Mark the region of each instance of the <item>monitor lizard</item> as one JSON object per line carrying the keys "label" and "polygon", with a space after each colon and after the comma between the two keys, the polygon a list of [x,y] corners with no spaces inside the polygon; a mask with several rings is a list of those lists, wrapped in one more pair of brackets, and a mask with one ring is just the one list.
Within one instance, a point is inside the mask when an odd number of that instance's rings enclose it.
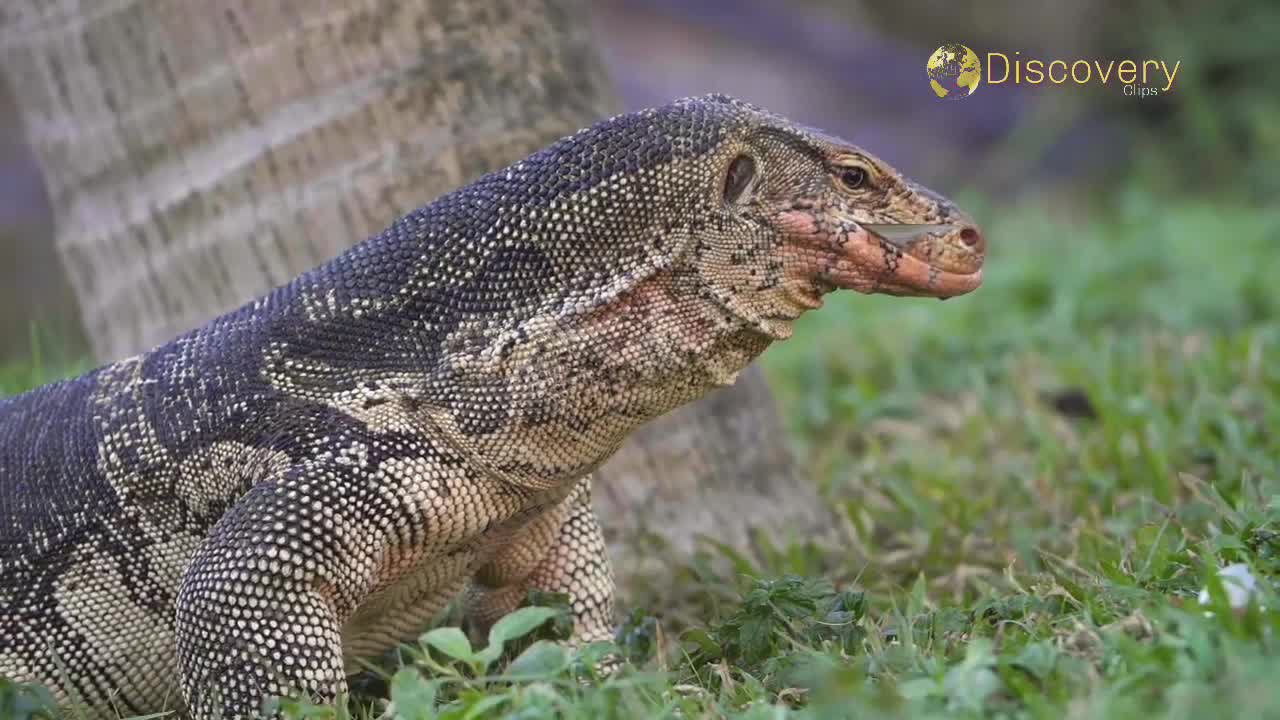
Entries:
{"label": "monitor lizard", "polygon": [[638,426],[727,383],[833,290],[947,298],[979,287],[986,240],[969,215],[867,152],[739,100],[713,94],[607,119],[411,212],[383,232],[261,298],[154,349],[0,402],[0,675],[50,685],[58,699],[99,717],[176,708],[198,719],[257,716],[265,697],[299,693],[327,702],[339,696],[355,663],[414,637],[447,602],[461,593],[472,627],[482,629],[518,604],[530,588],[569,594],[577,643],[610,637],[614,602],[611,570],[590,504],[590,475]]}

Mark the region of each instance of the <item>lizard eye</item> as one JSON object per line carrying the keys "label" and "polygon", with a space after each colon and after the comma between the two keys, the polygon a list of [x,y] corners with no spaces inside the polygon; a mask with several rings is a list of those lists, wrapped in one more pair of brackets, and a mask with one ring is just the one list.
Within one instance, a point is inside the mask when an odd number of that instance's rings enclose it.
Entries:
{"label": "lizard eye", "polygon": [[842,185],[851,190],[856,190],[860,189],[866,185],[868,178],[868,174],[866,170],[859,166],[847,166],[839,169],[839,178]]}
{"label": "lizard eye", "polygon": [[756,175],[756,165],[754,159],[748,155],[742,154],[736,157],[729,166],[725,179],[724,190],[724,200],[728,203],[735,203],[742,199]]}

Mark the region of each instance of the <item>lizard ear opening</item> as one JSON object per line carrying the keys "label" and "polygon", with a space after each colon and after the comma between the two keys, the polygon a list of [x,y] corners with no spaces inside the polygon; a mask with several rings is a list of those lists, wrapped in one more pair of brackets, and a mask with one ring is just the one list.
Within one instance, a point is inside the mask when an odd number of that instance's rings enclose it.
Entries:
{"label": "lizard ear opening", "polygon": [[744,154],[739,154],[729,165],[724,184],[724,202],[731,204],[739,204],[747,202],[751,196],[750,190],[756,177],[756,163],[751,156]]}

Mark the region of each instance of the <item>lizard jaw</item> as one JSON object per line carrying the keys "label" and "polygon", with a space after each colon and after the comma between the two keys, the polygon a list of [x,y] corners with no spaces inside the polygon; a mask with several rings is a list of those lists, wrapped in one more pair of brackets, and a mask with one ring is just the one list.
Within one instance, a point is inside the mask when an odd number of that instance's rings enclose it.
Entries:
{"label": "lizard jaw", "polygon": [[945,299],[970,292],[981,285],[983,254],[986,246],[981,233],[974,225],[865,225],[841,222],[838,230],[818,221],[810,212],[791,211],[783,214],[778,220],[788,236],[791,259],[798,262],[802,274],[826,284],[867,294],[934,297]]}

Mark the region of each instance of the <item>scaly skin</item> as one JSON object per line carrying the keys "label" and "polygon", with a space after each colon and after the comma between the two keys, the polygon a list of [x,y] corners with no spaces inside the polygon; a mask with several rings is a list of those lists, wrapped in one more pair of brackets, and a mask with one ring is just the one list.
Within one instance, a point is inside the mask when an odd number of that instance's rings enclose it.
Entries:
{"label": "scaly skin", "polygon": [[984,240],[967,215],[865,152],[728,97],[708,96],[607,120],[411,213],[384,232],[267,296],[145,354],[0,402],[0,674],[40,682],[99,716],[180,708],[197,718],[254,717],[268,696],[300,692],[326,702],[341,693],[354,662],[413,637],[450,598],[464,591],[472,621],[483,630],[533,588],[570,594],[579,642],[610,635],[614,584],[590,502],[589,475],[641,424],[728,382],[833,288],[944,298],[979,286]]}

